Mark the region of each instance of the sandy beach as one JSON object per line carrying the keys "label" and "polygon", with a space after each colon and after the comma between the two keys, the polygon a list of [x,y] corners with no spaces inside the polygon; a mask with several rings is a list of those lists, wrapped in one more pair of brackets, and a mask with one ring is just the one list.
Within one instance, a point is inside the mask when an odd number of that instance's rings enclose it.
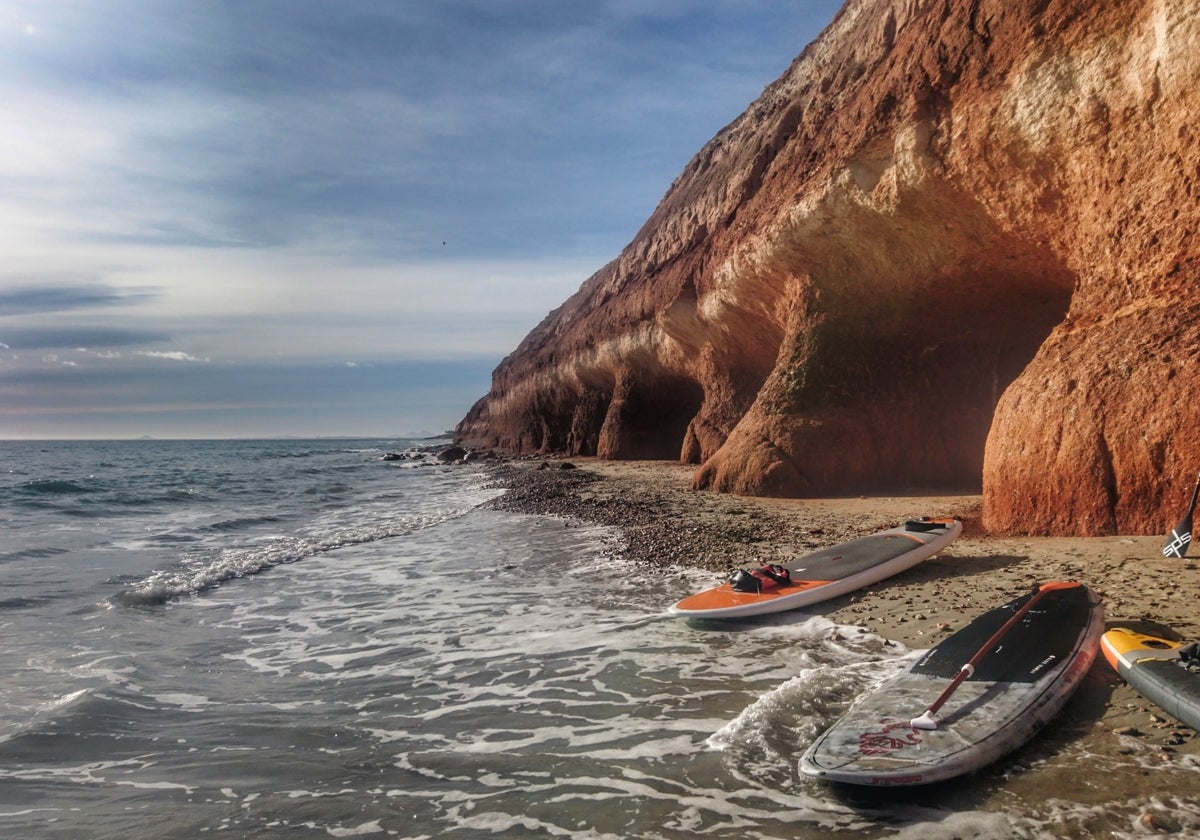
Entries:
{"label": "sandy beach", "polygon": [[[1195,593],[1200,592],[1200,569],[1195,559],[1167,559],[1161,555],[1162,536],[1091,538],[995,537],[984,532],[980,521],[981,499],[978,495],[785,500],[738,497],[691,490],[692,466],[671,462],[612,462],[584,458],[567,461],[535,459],[511,461],[497,467],[499,479],[510,491],[492,504],[510,511],[552,515],[618,527],[622,537],[613,548],[634,563],[655,565],[666,575],[696,568],[713,571],[714,586],[734,568],[787,559],[922,515],[955,516],[964,521],[963,535],[940,554],[895,577],[814,609],[839,624],[862,628],[913,648],[927,648],[981,613],[1052,579],[1079,580],[1096,589],[1104,598],[1107,622],[1193,639],[1198,637]],[[1099,655],[1094,669],[1059,720],[1093,749],[1108,754],[1145,753],[1169,761],[1200,753],[1200,738],[1125,686]]]}

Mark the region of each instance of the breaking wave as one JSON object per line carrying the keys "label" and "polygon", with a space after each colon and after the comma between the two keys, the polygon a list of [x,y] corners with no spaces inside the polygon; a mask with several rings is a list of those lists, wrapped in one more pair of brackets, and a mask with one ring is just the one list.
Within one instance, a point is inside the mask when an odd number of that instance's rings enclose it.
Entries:
{"label": "breaking wave", "polygon": [[280,565],[289,564],[345,547],[364,544],[411,534],[465,514],[471,508],[457,508],[451,510],[401,517],[373,525],[365,525],[327,533],[292,536],[276,535],[262,537],[251,545],[220,549],[215,556],[207,555],[185,559],[174,568],[157,570],[130,585],[112,598],[115,603],[129,607],[147,607],[158,606],[177,598],[201,593],[232,580],[253,576]]}

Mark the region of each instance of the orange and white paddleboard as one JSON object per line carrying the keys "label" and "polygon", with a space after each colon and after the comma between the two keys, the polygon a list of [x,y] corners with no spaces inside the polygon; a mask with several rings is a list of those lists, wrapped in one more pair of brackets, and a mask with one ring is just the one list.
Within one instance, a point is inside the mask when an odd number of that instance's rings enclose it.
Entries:
{"label": "orange and white paddleboard", "polygon": [[787,573],[782,584],[766,576],[761,591],[739,591],[731,581],[683,599],[669,608],[671,614],[681,617],[708,618],[740,618],[788,610],[815,604],[853,591],[897,574],[930,557],[954,540],[961,533],[962,523],[952,518],[925,518],[907,522],[902,526],[863,537],[810,554],[783,565]]}

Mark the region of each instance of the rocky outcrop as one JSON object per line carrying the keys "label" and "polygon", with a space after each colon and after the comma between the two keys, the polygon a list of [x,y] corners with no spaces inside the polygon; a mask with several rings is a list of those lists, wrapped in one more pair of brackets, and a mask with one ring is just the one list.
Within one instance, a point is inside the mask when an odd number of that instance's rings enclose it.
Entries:
{"label": "rocky outcrop", "polygon": [[1074,534],[1157,533],[1174,518],[1200,461],[1200,415],[1191,406],[1200,351],[1200,305],[1191,301],[1197,278],[1200,154],[1190,117],[1200,111],[1200,15],[1187,0],[851,0],[828,28],[746,112],[699,151],[628,247],[542,322],[496,370],[491,388],[456,429],[461,442],[516,452],[549,451],[614,458],[678,458],[697,464],[696,487],[748,494],[809,495],[983,488],[985,525],[996,532]]}

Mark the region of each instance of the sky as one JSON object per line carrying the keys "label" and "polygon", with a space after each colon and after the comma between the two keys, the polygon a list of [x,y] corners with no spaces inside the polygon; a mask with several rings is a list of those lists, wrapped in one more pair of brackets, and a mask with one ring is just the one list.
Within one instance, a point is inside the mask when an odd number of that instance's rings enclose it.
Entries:
{"label": "sky", "polygon": [[0,439],[137,437],[402,436],[449,430],[489,388],[491,372],[527,333],[629,242],[694,153],[747,107],[834,18],[839,0],[40,0],[0,0]]}

